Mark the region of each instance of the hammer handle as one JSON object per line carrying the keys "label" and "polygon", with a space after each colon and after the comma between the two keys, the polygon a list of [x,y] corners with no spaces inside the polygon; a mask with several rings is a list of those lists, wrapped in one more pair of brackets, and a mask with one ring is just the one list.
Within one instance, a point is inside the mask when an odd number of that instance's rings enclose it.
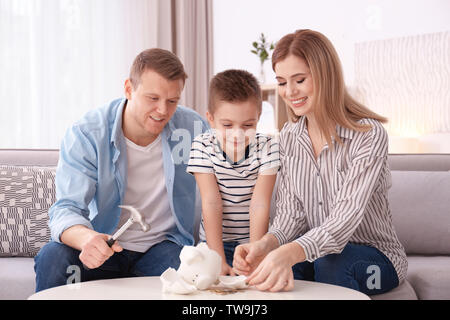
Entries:
{"label": "hammer handle", "polygon": [[115,242],[117,238],[119,238],[122,233],[126,230],[133,224],[133,220],[131,218],[127,220],[127,221],[107,242],[107,244],[111,247],[114,242]]}
{"label": "hammer handle", "polygon": [[110,247],[113,245],[116,240],[114,238],[110,238],[110,239],[106,241],[107,245]]}

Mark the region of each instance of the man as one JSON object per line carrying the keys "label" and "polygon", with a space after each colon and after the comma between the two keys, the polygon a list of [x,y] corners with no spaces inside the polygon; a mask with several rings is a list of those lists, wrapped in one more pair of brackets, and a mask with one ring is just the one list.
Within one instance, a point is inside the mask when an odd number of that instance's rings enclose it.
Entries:
{"label": "man", "polygon": [[[72,282],[131,276],[158,276],[169,267],[178,268],[180,251],[184,245],[192,245],[194,241],[195,206],[196,190],[195,180],[186,170],[191,142],[194,137],[207,129],[207,124],[197,113],[178,104],[187,76],[179,59],[168,51],[160,49],[148,49],[139,54],[132,65],[130,76],[125,82],[125,98],[116,100],[105,106],[89,112],[68,130],[61,144],[60,157],[55,179],[57,200],[49,212],[52,241],[45,245],[35,257],[36,291]],[[138,224],[132,225],[110,248],[106,242],[111,236],[129,217],[129,212],[119,209],[120,204],[132,205],[139,210],[150,227],[149,232],[143,232]],[[185,145],[186,152],[181,152],[180,144]]]}

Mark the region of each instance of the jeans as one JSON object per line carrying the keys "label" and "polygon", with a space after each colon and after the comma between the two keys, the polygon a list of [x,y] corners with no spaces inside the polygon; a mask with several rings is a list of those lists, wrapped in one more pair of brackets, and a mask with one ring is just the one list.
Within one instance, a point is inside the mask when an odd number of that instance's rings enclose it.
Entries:
{"label": "jeans", "polygon": [[[46,289],[79,281],[83,282],[92,280],[109,279],[125,277],[148,276],[160,276],[167,268],[171,267],[177,269],[180,264],[179,255],[182,247],[172,241],[166,240],[153,246],[144,253],[127,250],[115,253],[99,267],[95,269],[89,269],[85,268],[79,258],[80,251],[72,248],[64,244],[52,241],[43,246],[35,258],[36,288],[36,292]],[[74,275],[79,277],[75,280]]]}
{"label": "jeans", "polygon": [[340,254],[331,254],[320,258],[312,262],[306,262],[299,263],[293,266],[294,279],[314,281],[346,287],[356,290],[368,295],[380,294],[391,290],[399,285],[398,277],[395,268],[387,257],[376,248],[363,245],[348,243]]}
{"label": "jeans", "polygon": [[225,255],[227,264],[232,267],[233,265],[233,258],[235,249],[240,243],[235,241],[231,241],[229,242],[223,242],[224,250]]}

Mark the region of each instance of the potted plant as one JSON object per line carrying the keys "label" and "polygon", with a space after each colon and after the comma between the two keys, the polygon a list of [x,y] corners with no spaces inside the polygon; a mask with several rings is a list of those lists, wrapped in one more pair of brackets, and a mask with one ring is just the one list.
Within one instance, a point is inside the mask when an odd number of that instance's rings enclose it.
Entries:
{"label": "potted plant", "polygon": [[265,61],[269,59],[269,52],[273,50],[274,48],[274,44],[272,43],[268,43],[264,34],[262,32],[259,39],[259,40],[252,43],[253,48],[251,51],[253,54],[257,55],[260,61],[260,80],[263,84],[265,81],[264,65]]}

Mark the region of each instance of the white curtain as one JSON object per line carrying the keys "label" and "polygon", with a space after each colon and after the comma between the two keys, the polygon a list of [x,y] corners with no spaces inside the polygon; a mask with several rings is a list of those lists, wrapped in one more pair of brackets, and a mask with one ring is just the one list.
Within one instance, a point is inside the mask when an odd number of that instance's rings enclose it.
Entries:
{"label": "white curtain", "polygon": [[175,28],[174,51],[184,62],[186,70],[189,76],[186,83],[186,89],[183,93],[183,99],[187,105],[191,107],[204,117],[206,115],[208,95],[208,84],[213,75],[213,55],[212,0],[171,0],[174,4]]}
{"label": "white curtain", "polygon": [[157,42],[159,47],[169,50],[175,53],[184,64],[188,77],[181,99],[181,103],[195,110],[203,116],[205,116],[207,107],[208,87],[209,81],[213,75],[213,41],[212,0],[160,0],[159,5],[159,13],[160,20],[158,26],[158,38]]}
{"label": "white curtain", "polygon": [[[113,99],[123,96],[123,85],[134,57],[142,50],[153,47],[165,48],[177,52],[172,48],[176,43],[176,25],[175,0],[0,0],[0,148],[59,148],[60,142],[67,128],[89,110],[107,103]],[[183,28],[179,36],[189,37],[195,30]],[[182,103],[193,108],[198,104],[186,97]],[[194,85],[186,85],[185,96],[192,96]],[[192,70],[192,66],[187,67],[191,83],[196,77]],[[189,62],[181,57],[186,66]],[[208,87],[206,79],[203,87]],[[180,52],[186,49],[179,47]]]}
{"label": "white curtain", "polygon": [[58,148],[66,128],[82,116],[86,111],[102,105],[115,98],[123,96],[123,81],[127,77],[132,60],[142,50],[156,45],[157,37],[157,12],[151,8],[156,6],[156,1],[128,0],[0,0],[0,97],[1,101],[0,118],[0,148]]}

